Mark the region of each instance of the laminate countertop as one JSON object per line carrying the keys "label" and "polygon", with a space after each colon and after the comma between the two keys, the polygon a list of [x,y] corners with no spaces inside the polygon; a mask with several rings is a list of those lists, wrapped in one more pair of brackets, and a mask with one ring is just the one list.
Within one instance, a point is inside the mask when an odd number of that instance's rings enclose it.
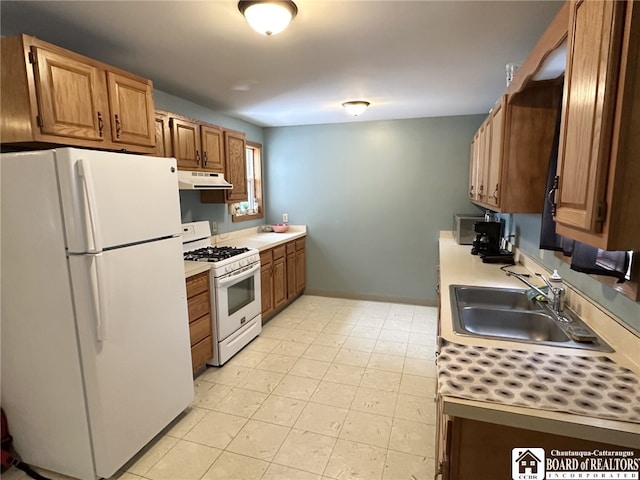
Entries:
{"label": "laminate countertop", "polygon": [[[450,232],[441,232],[439,241],[440,281],[440,317],[439,346],[438,370],[440,390],[443,400],[444,412],[451,415],[510,426],[593,440],[620,446],[640,448],[640,422],[614,419],[601,406],[604,402],[597,403],[589,412],[574,413],[570,407],[553,409],[543,408],[544,403],[534,401],[541,393],[525,389],[533,383],[518,378],[526,378],[527,368],[535,371],[536,365],[530,361],[540,359],[541,367],[549,367],[543,361],[558,366],[540,387],[552,393],[558,388],[558,402],[564,402],[572,393],[562,393],[557,380],[575,365],[585,366],[576,370],[576,375],[588,374],[590,368],[598,374],[611,370],[612,376],[601,376],[601,388],[593,395],[606,396],[612,391],[622,409],[633,414],[628,418],[637,418],[639,385],[632,385],[629,397],[620,385],[619,378],[626,378],[630,382],[637,382],[640,375],[640,338],[610,314],[567,284],[567,306],[615,350],[609,352],[541,345],[509,340],[490,339],[460,335],[453,331],[450,285],[471,285],[522,289],[527,287],[515,278],[506,275],[499,264],[484,264],[479,257],[470,254],[470,246],[457,244]],[[482,372],[487,383],[499,382],[500,388],[468,380],[472,384],[465,394],[458,394],[450,388],[452,374],[462,366],[459,360],[464,355],[472,356],[477,371]],[[517,252],[516,258],[519,264],[509,268],[520,273],[550,273],[532,259]],[[514,370],[506,375],[498,369],[482,369],[477,362],[478,356],[492,353],[498,364],[510,365]],[[485,400],[502,387],[504,398],[491,401]],[[572,392],[586,404],[585,389],[577,388]],[[480,392],[477,397],[467,394],[470,390]],[[527,403],[519,400],[528,396],[534,400]],[[519,391],[510,392],[508,385],[514,385]],[[500,356],[511,357],[506,362]],[[491,372],[495,372],[495,378],[491,378]]]}
{"label": "laminate countertop", "polygon": [[[258,232],[257,228],[251,228],[215,235],[211,237],[211,244],[218,246],[247,247],[256,249],[260,251],[264,251],[272,248],[306,236],[307,234],[307,229],[305,225],[290,225],[288,231],[283,233],[267,232]],[[211,264],[207,262],[203,262],[185,261],[185,279],[211,269]]]}

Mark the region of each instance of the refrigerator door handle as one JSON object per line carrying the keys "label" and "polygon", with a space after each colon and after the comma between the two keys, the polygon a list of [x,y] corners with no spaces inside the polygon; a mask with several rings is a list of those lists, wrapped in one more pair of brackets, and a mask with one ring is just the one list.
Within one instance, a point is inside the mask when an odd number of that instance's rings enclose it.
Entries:
{"label": "refrigerator door handle", "polygon": [[91,269],[91,288],[93,300],[97,340],[101,342],[107,339],[107,325],[106,321],[107,317],[106,284],[103,253],[99,253],[91,256],[94,262],[95,268]]}
{"label": "refrigerator door handle", "polygon": [[82,181],[87,200],[87,207],[92,235],[92,242],[93,247],[88,246],[88,253],[97,253],[102,251],[102,238],[97,220],[96,204],[94,188],[93,178],[89,162],[86,162],[82,159],[78,159],[77,166],[78,174],[82,179]]}

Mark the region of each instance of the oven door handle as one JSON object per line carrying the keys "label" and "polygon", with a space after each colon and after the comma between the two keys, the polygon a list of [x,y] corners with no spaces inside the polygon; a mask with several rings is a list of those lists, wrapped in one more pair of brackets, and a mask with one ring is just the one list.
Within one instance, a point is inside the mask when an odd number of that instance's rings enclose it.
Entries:
{"label": "oven door handle", "polygon": [[256,264],[244,267],[241,269],[231,273],[219,279],[217,285],[223,287],[228,285],[239,281],[249,277],[253,275],[260,270],[260,263],[256,263]]}

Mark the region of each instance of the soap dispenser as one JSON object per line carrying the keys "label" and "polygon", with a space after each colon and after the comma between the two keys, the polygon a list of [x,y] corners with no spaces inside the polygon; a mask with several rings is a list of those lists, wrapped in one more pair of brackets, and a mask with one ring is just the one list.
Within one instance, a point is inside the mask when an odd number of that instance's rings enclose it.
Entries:
{"label": "soap dispenser", "polygon": [[554,297],[554,309],[557,312],[562,312],[564,309],[565,298],[566,294],[565,289],[563,285],[563,279],[556,269],[554,269],[553,274],[549,278],[549,285],[551,292]]}
{"label": "soap dispenser", "polygon": [[554,269],[553,273],[549,278],[550,284],[554,287],[561,287],[563,286],[562,281],[563,283],[563,279],[557,270],[558,269]]}

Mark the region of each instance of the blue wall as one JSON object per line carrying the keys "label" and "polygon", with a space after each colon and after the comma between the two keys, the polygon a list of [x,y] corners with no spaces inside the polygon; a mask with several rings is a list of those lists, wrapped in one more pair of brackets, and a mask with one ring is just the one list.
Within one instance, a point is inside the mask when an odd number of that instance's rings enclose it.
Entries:
{"label": "blue wall", "polygon": [[451,230],[453,213],[478,212],[467,200],[470,139],[485,116],[468,116],[271,128],[265,128],[267,221],[280,222],[282,213],[288,213],[290,222],[307,224],[309,229],[307,244],[307,287],[310,292],[367,298],[380,297],[435,305],[436,266],[438,262],[438,239],[440,230]]}

